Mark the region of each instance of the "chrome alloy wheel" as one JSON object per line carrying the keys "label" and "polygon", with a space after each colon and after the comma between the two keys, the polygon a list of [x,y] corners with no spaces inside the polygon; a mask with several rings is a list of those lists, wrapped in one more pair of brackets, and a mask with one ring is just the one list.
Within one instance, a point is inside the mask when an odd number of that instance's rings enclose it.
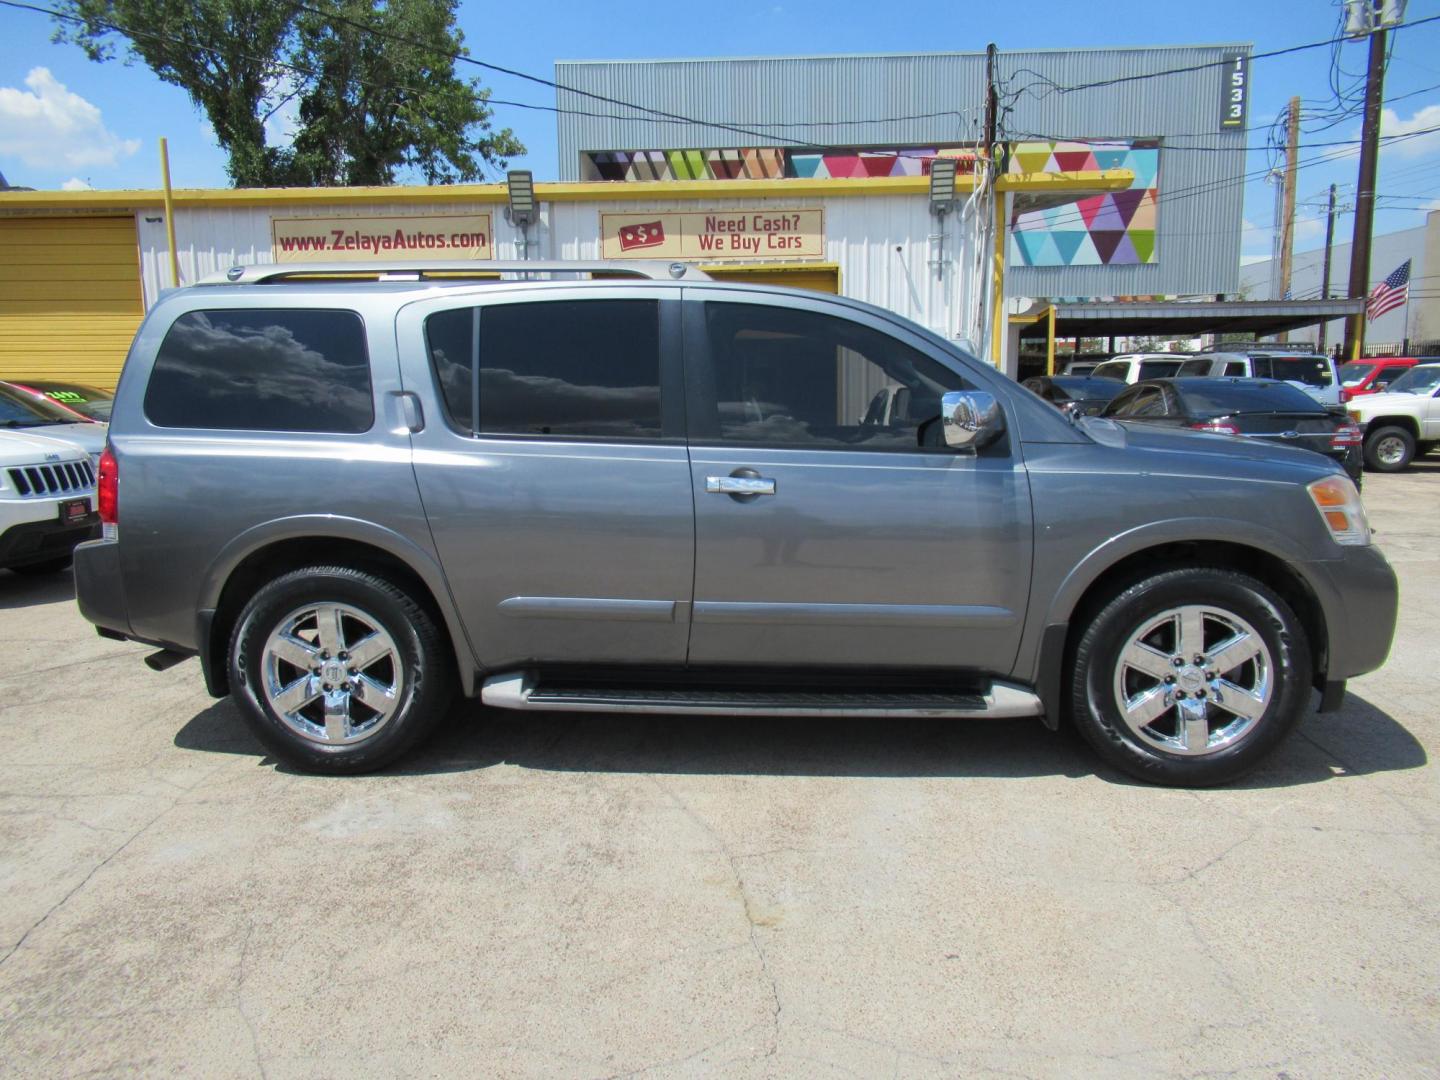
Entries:
{"label": "chrome alloy wheel", "polygon": [[305,739],[325,745],[353,744],[374,736],[395,714],[403,687],[403,667],[396,642],[374,617],[354,606],[322,602],[300,608],[281,619],[265,641],[262,659],[262,690],[269,704],[288,726]]}
{"label": "chrome alloy wheel", "polygon": [[1406,449],[1404,441],[1396,436],[1387,436],[1380,439],[1375,447],[1375,459],[1388,466],[1397,466],[1404,460]]}
{"label": "chrome alloy wheel", "polygon": [[1263,715],[1274,694],[1274,667],[1270,651],[1258,632],[1240,616],[1213,606],[1189,605],[1170,609],[1144,621],[1127,639],[1116,663],[1113,690],[1118,711],[1131,731],[1147,745],[1170,754],[1193,756],[1211,754],[1232,745],[1248,733]]}

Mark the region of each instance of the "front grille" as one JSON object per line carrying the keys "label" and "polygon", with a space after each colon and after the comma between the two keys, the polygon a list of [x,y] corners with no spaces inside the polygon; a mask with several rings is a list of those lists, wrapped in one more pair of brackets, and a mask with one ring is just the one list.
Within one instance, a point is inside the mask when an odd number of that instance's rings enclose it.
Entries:
{"label": "front grille", "polygon": [[88,490],[94,486],[94,475],[88,460],[53,464],[46,464],[8,468],[8,477],[18,495],[23,498],[40,498]]}

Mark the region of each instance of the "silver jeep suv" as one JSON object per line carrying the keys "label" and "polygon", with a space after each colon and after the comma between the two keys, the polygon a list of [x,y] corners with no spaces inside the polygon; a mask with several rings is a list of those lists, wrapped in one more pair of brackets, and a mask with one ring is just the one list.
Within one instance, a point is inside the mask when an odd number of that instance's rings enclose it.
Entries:
{"label": "silver jeep suv", "polygon": [[[105,536],[77,551],[79,606],[102,634],[156,645],[155,668],[198,654],[210,692],[233,695],[257,736],[280,758],[307,769],[346,774],[384,767],[426,737],[456,692],[508,709],[834,717],[851,715],[1070,719],[1110,764],[1148,781],[1203,786],[1239,776],[1277,744],[1319,690],[1320,709],[1337,707],[1348,679],[1383,663],[1396,621],[1397,587],[1350,480],[1321,456],[1223,436],[1067,418],[954,345],[883,309],[811,292],[714,282],[682,265],[526,263],[393,266],[362,281],[336,279],[354,265],[249,267],[163,297],[140,328],[119,385],[98,491]],[[884,391],[892,408],[867,408]]]}

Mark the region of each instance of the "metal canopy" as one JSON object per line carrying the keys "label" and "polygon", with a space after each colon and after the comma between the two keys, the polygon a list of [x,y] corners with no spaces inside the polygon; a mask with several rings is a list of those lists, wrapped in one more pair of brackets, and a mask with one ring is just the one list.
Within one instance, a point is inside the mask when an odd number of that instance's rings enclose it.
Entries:
{"label": "metal canopy", "polygon": [[[1250,333],[1258,336],[1272,334],[1357,315],[1365,310],[1364,298],[1328,300],[1201,302],[1131,302],[1121,301],[1055,305],[1054,335],[1062,338],[1147,335],[1170,336],[1192,336],[1204,333]],[[1022,337],[1047,337],[1048,320],[1041,318],[1021,330]]]}

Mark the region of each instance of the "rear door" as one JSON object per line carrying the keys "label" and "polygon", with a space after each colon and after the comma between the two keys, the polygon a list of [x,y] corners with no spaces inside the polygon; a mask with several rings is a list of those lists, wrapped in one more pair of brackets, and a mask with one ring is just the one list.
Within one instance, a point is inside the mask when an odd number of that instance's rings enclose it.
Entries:
{"label": "rear door", "polygon": [[405,385],[421,399],[425,422],[413,437],[416,473],[424,505],[453,595],[481,664],[492,669],[534,661],[554,663],[623,662],[676,664],[684,662],[693,579],[694,515],[684,438],[678,289],[597,286],[519,291],[496,285],[493,295],[442,297],[409,305],[396,321]]}
{"label": "rear door", "polygon": [[[692,664],[799,665],[962,668],[1005,673],[1013,666],[1029,587],[1032,543],[1028,479],[1013,439],[971,455],[946,448],[938,420],[941,394],[974,385],[894,325],[830,303],[706,289],[703,302],[687,291],[687,396],[696,523],[695,601],[689,655]],[[883,420],[867,412],[866,402],[887,389],[896,405]]]}

